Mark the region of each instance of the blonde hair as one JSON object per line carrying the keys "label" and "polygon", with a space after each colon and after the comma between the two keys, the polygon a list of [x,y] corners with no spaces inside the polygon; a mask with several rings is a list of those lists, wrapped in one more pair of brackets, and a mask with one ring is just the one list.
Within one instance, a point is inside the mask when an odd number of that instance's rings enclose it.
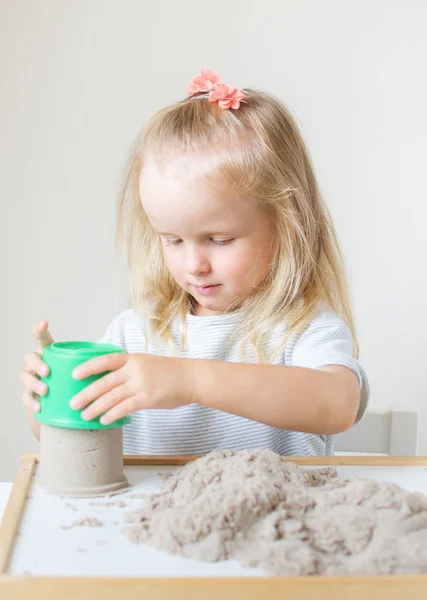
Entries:
{"label": "blonde hair", "polygon": [[[235,193],[250,194],[260,202],[274,223],[278,242],[275,259],[268,270],[264,281],[241,306],[242,317],[238,322],[230,343],[238,340],[243,355],[251,345],[259,362],[270,362],[292,334],[299,335],[317,314],[321,304],[325,303],[347,323],[353,338],[353,353],[357,358],[358,348],[341,254],[335,230],[328,210],[322,199],[307,148],[292,116],[282,103],[269,94],[254,90],[245,90],[247,103],[241,104],[239,110],[223,109],[203,98],[186,99],[156,113],[137,136],[126,168],[118,210],[118,244],[124,249],[129,277],[131,305],[144,324],[146,337],[158,334],[174,352],[171,325],[176,315],[181,317],[181,342],[186,343],[186,315],[192,304],[192,297],[176,283],[166,267],[159,238],[150,225],[139,198],[139,177],[147,155],[161,162],[184,154],[203,153],[210,162],[210,176],[222,175]],[[279,343],[266,355],[263,348],[272,331],[286,323]]]}

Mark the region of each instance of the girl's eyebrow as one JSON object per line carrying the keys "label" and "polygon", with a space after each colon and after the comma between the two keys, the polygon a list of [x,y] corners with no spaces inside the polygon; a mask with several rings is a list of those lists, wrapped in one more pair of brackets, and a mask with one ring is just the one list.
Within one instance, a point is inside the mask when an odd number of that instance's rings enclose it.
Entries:
{"label": "girl's eyebrow", "polygon": [[[233,233],[230,231],[202,231],[197,237],[201,238],[208,237],[212,237],[216,236],[223,237],[235,237],[237,233]],[[162,236],[169,237],[180,238],[181,236],[174,233],[169,233],[166,231],[158,231],[159,235],[164,235]]]}
{"label": "girl's eyebrow", "polygon": [[[226,235],[232,235],[231,231],[210,231],[212,232],[206,231],[208,232],[202,232],[198,235],[203,236]],[[175,237],[180,237],[175,234],[171,234],[173,233],[159,231],[158,233],[161,235]]]}

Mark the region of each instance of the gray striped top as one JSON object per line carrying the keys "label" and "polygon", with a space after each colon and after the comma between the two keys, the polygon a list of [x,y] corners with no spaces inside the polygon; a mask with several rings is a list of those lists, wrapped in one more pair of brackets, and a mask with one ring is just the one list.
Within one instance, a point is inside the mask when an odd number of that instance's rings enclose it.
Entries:
{"label": "gray striped top", "polygon": [[[282,455],[331,455],[334,451],[334,436],[284,430],[194,403],[186,406],[170,410],[151,409],[138,411],[132,414],[132,422],[123,428],[123,449],[125,454],[204,454],[216,449],[268,448]],[[369,389],[366,375],[357,360],[352,357],[352,338],[348,326],[330,310],[323,309],[300,336],[289,340],[282,352],[278,354],[275,364],[316,368],[334,364],[347,366],[356,374],[361,388],[360,403],[356,423],[362,418],[368,401]],[[227,341],[240,313],[230,313],[217,316],[203,316],[187,315],[187,348],[180,355],[191,358],[215,359],[242,362],[237,347],[227,348]],[[129,309],[116,317],[109,326],[101,341],[117,344],[130,353],[146,352],[165,356],[170,354],[164,341],[146,346],[140,319],[133,310]],[[172,333],[179,346],[180,334],[180,323],[176,319],[172,327]],[[276,342],[283,329],[272,336],[267,345],[267,350]],[[245,360],[255,362],[255,354]]]}

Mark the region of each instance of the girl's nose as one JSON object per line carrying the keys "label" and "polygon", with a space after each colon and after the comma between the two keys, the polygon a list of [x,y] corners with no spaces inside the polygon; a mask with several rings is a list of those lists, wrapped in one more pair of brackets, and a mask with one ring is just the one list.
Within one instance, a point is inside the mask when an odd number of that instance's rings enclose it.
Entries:
{"label": "girl's nose", "polygon": [[194,247],[193,248],[189,248],[186,257],[186,267],[188,274],[193,276],[197,276],[201,274],[209,272],[210,268],[210,263],[207,257],[200,248]]}

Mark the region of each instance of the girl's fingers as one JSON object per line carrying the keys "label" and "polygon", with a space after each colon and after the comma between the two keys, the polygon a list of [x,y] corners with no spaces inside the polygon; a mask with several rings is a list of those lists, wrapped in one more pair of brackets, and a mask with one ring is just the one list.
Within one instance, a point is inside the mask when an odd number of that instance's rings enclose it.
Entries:
{"label": "girl's fingers", "polygon": [[129,392],[127,390],[126,385],[123,384],[113,389],[101,397],[90,404],[81,414],[82,418],[86,420],[90,420],[106,412],[117,404],[121,402],[129,396]]}
{"label": "girl's fingers", "polygon": [[130,397],[120,402],[114,406],[102,416],[100,420],[102,424],[107,425],[111,424],[117,420],[125,417],[130,414],[136,410],[136,406],[135,397]]}
{"label": "girl's fingers", "polygon": [[33,394],[29,389],[25,389],[22,395],[22,399],[23,403],[26,408],[31,410],[34,412],[38,412],[40,409],[40,404],[36,397]]}
{"label": "girl's fingers", "polygon": [[40,410],[39,396],[47,393],[48,389],[46,384],[40,381],[40,377],[49,375],[49,367],[41,359],[41,353],[44,347],[53,343],[53,339],[48,330],[48,321],[39,321],[33,328],[33,335],[37,343],[38,348],[38,352],[29,353],[25,356],[24,360],[26,368],[20,375],[20,382],[24,385],[25,389],[22,395],[22,400],[25,407],[35,412]]}
{"label": "girl's fingers", "polygon": [[49,372],[49,368],[47,364],[42,361],[40,357],[40,353],[30,353],[25,356],[24,361],[29,370],[33,371],[36,375],[43,376],[47,376]]}
{"label": "girl's fingers", "polygon": [[23,371],[20,376],[20,381],[29,391],[34,393],[38,395],[45,395],[47,392],[47,388],[46,384],[42,382],[30,371]]}
{"label": "girl's fingers", "polygon": [[72,398],[70,405],[72,409],[81,409],[105,395],[112,390],[121,386],[126,380],[124,374],[119,371],[112,371],[92,383]]}
{"label": "girl's fingers", "polygon": [[54,341],[48,329],[48,321],[39,321],[33,328],[33,335],[36,341],[38,346],[38,350],[40,351],[46,346],[51,345]]}

